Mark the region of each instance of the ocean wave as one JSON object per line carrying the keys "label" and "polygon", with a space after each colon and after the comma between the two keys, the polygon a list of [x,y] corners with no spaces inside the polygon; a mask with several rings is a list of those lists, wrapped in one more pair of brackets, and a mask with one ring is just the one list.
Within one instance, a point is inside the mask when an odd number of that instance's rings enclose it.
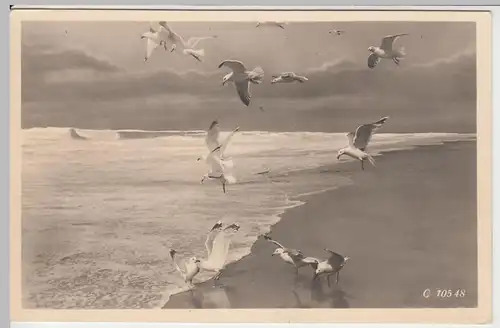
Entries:
{"label": "ocean wave", "polygon": [[[27,255],[23,260],[38,259],[27,263],[29,267],[35,266],[38,272],[57,272],[57,280],[49,275],[33,277],[26,288],[29,295],[45,307],[57,306],[68,307],[74,294],[82,289],[95,291],[103,285],[117,293],[106,296],[106,303],[95,301],[93,306],[136,307],[148,308],[159,307],[170,295],[187,290],[185,285],[169,261],[165,243],[187,256],[205,254],[204,241],[207,229],[217,220],[236,221],[243,226],[231,249],[229,262],[237,261],[250,253],[252,246],[262,233],[268,232],[286,210],[303,204],[302,197],[341,187],[351,182],[333,169],[324,175],[320,169],[337,165],[336,151],[348,143],[344,133],[277,132],[252,131],[236,134],[228,150],[236,164],[236,172],[239,183],[228,186],[228,194],[223,194],[220,185],[200,184],[199,180],[208,168],[204,164],[196,161],[197,156],[206,154],[206,146],[200,137],[204,131],[186,131],[76,130],[91,142],[78,142],[71,139],[67,128],[35,128],[23,131],[23,205],[23,243],[34,238],[41,242],[24,247]],[[380,134],[374,136],[369,151],[375,156],[391,150],[411,149],[416,146],[463,140],[475,140],[475,135],[453,134]],[[60,259],[68,254],[86,254],[87,258],[75,258],[76,264],[53,262],[49,259],[61,249]],[[64,295],[59,295],[59,303],[55,304],[51,301],[54,280],[67,286]],[[81,278],[85,269],[101,279],[97,287]],[[130,135],[152,135],[156,137],[133,140],[118,139],[117,131]],[[196,278],[198,282],[210,279],[209,274],[201,274]],[[162,284],[158,290],[144,290],[144,285],[150,286]],[[94,272],[97,264],[108,271]],[[151,271],[159,272],[158,278],[152,276]],[[255,175],[268,169],[269,174]],[[72,284],[77,279],[81,285]],[[133,277],[126,273],[133,272]]]}

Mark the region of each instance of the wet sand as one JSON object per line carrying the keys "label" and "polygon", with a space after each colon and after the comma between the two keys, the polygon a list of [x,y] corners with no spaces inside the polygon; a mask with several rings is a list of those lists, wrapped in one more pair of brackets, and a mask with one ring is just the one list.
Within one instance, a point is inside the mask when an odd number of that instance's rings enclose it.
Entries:
{"label": "wet sand", "polygon": [[[361,171],[359,163],[348,163],[320,170],[317,174],[342,174],[353,180],[353,185],[302,198],[307,204],[289,210],[282,215],[282,220],[271,228],[271,236],[286,246],[299,249],[306,255],[325,258],[324,247],[351,257],[341,272],[339,284],[328,287],[326,280],[313,283],[311,267],[301,268],[297,280],[291,266],[272,254],[276,246],[261,238],[254,245],[250,254],[238,262],[228,265],[220,279],[221,287],[213,287],[212,281],[199,284],[194,290],[172,296],[163,308],[380,308],[477,307],[476,142],[458,142],[437,146],[424,146],[412,150],[388,152],[376,158],[377,168],[365,164],[365,171]],[[437,297],[437,289],[451,291],[451,297]],[[430,289],[430,297],[423,296],[425,289]]]}

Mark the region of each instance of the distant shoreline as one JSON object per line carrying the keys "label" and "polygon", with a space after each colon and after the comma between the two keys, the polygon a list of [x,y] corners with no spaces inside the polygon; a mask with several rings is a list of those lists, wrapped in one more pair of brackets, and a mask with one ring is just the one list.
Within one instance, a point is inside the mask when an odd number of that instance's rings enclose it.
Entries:
{"label": "distant shoreline", "polygon": [[[70,126],[39,126],[21,127],[22,131],[37,129],[66,129],[73,128],[78,130],[91,131],[109,131],[131,133],[129,132],[138,133],[195,133],[205,133],[209,125],[200,127],[188,129],[152,129],[130,128],[115,128],[111,127],[105,128],[78,127]],[[412,131],[393,129],[389,126],[386,126],[381,133],[396,134],[423,134],[427,133],[434,134],[454,134],[477,135],[477,131],[472,131],[468,129],[463,131],[449,130],[425,130],[419,129]],[[331,134],[340,133],[347,133],[347,131],[336,131],[314,130],[267,130],[245,129],[243,125],[239,132],[278,133],[333,133]],[[224,130],[232,130],[233,124],[227,123],[222,125]],[[352,126],[352,130],[356,128],[356,126]]]}
{"label": "distant shoreline", "polygon": [[[202,282],[193,290],[172,295],[162,308],[228,308],[359,307],[477,307],[477,259],[475,255],[477,223],[475,199],[476,185],[475,174],[472,179],[469,173],[475,172],[477,140],[445,142],[441,145],[417,146],[413,149],[388,151],[376,157],[377,168],[368,167],[362,172],[357,162],[350,162],[319,168],[319,173],[348,175],[354,181],[352,185],[308,196],[293,198],[305,204],[286,210],[281,216],[281,220],[271,228],[271,235],[286,246],[300,249],[307,255],[325,257],[322,248],[327,247],[354,258],[341,274],[341,283],[329,289],[325,282],[314,288],[310,286],[311,268],[301,268],[299,287],[294,289],[292,269],[280,259],[270,256],[275,247],[260,238],[255,242],[249,254],[238,261],[229,264],[220,281],[225,287],[212,288],[212,281]],[[421,298],[417,289],[430,284],[435,285],[436,280],[449,287],[467,288],[469,297],[444,301]],[[432,202],[431,194],[448,184],[458,184],[449,190],[450,198],[444,199],[450,208]],[[453,222],[449,230],[455,229],[454,235],[442,241],[446,245],[440,250],[439,244],[433,244],[437,233],[449,226],[448,219]],[[395,254],[380,255],[384,264],[377,264],[377,256],[369,253],[379,248]],[[432,234],[426,246],[418,241],[418,234]],[[421,221],[425,218],[437,226],[433,230]],[[417,211],[411,211],[412,203],[417,203],[424,201]],[[426,255],[432,256],[433,266],[426,267]],[[404,253],[397,253],[402,244],[409,247]],[[454,238],[465,239],[461,245],[455,245]],[[411,199],[402,196],[409,191],[415,193]],[[455,204],[451,194],[463,200]],[[474,213],[473,220],[462,215]],[[385,240],[378,230],[389,234]],[[435,263],[443,256],[449,257],[439,263]],[[426,254],[431,251],[442,255]],[[459,250],[462,258],[457,262]],[[265,297],[258,296],[265,290]],[[405,279],[417,279],[411,283]],[[444,162],[451,165],[441,167]],[[428,212],[424,218],[418,216]],[[457,267],[459,261],[464,268]],[[459,222],[454,218],[462,216]],[[389,289],[383,293],[382,287]],[[402,273],[395,276],[397,270]]]}

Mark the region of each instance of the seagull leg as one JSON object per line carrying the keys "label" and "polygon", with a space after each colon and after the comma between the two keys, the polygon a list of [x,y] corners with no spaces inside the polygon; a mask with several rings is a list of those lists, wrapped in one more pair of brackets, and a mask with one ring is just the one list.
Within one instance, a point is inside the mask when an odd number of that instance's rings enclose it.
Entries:
{"label": "seagull leg", "polygon": [[327,277],[328,287],[332,286],[330,284],[330,279],[331,275],[328,275]]}
{"label": "seagull leg", "polygon": [[222,182],[223,192],[226,193],[226,183],[224,182]]}
{"label": "seagull leg", "polygon": [[336,284],[340,283],[339,282],[339,272],[337,272],[336,275]]}
{"label": "seagull leg", "polygon": [[364,160],[361,160],[361,167],[363,171],[364,169]]}
{"label": "seagull leg", "polygon": [[213,279],[213,287],[216,287],[217,285],[218,279],[220,275],[220,271],[218,272],[217,272],[215,276],[211,279]]}

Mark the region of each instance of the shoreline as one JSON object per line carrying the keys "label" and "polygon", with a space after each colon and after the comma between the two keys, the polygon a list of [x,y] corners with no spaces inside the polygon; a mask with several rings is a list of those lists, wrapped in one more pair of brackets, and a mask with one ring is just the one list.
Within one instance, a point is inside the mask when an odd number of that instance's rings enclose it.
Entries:
{"label": "shoreline", "polygon": [[[299,278],[295,282],[292,267],[284,263],[280,258],[271,256],[275,246],[260,238],[252,245],[250,253],[238,260],[228,264],[221,278],[219,287],[213,287],[213,280],[197,283],[195,289],[171,295],[162,308],[250,308],[359,307],[473,307],[477,305],[477,272],[466,268],[468,278],[463,279],[468,287],[465,297],[457,299],[439,300],[435,297],[424,299],[415,296],[415,292],[405,293],[404,298],[396,291],[387,292],[363,279],[364,287],[352,285],[352,271],[358,271],[357,276],[370,269],[386,284],[391,285],[391,280],[384,278],[387,274],[379,274],[382,268],[373,257],[366,257],[365,268],[356,260],[373,247],[356,245],[354,240],[360,238],[356,244],[363,244],[362,240],[375,239],[370,234],[381,228],[375,226],[367,230],[363,228],[364,224],[355,227],[354,218],[337,218],[334,227],[345,225],[348,231],[362,230],[360,236],[351,238],[335,228],[328,229],[332,221],[324,217],[336,216],[336,208],[346,207],[330,199],[343,198],[345,204],[353,203],[343,194],[366,195],[379,178],[387,180],[387,175],[379,175],[380,171],[387,171],[391,174],[395,173],[390,167],[408,158],[423,155],[431,159],[437,154],[439,149],[449,157],[458,149],[458,153],[468,152],[467,156],[470,160],[470,152],[474,150],[473,165],[475,170],[475,155],[477,140],[471,141],[447,141],[439,145],[424,145],[406,149],[381,152],[376,158],[377,169],[365,164],[365,171],[361,170],[357,161],[351,161],[321,167],[317,169],[320,174],[339,174],[353,180],[353,184],[321,192],[295,197],[290,201],[299,201],[303,204],[286,209],[280,216],[280,221],[271,226],[271,236],[286,246],[300,249],[306,256],[325,257],[323,248],[327,247],[352,258],[341,272],[339,285],[328,288],[326,282],[311,284],[312,270],[308,267],[300,269]],[[409,256],[425,259],[426,252],[417,240]],[[364,214],[363,203],[373,203],[371,199],[364,198],[359,200],[359,206],[350,206],[349,210]],[[455,282],[456,287],[446,286],[427,286],[433,289],[442,288],[463,289]],[[363,218],[365,224],[378,219],[384,219],[384,214],[378,213],[381,217],[371,218]],[[398,269],[411,276],[420,277],[403,266]],[[409,289],[426,289],[426,285],[413,283]],[[405,254],[397,254],[398,262],[405,262]],[[397,244],[378,247],[386,249],[397,248]],[[413,239],[409,233],[398,241]],[[399,288],[405,288],[409,282],[399,282]],[[403,212],[407,210],[400,204],[396,211]],[[373,294],[367,295],[362,290],[373,289]],[[398,226],[397,222],[387,222],[389,228],[393,225]],[[430,228],[417,226],[417,232]],[[359,179],[368,180],[365,188]],[[411,172],[418,174],[418,164]],[[381,301],[380,295],[385,296],[385,301]],[[390,258],[383,258],[387,262],[392,262]],[[409,177],[401,174],[402,180]],[[308,230],[307,234],[296,233]],[[467,194],[471,190],[461,190]],[[475,239],[473,247],[478,247]],[[382,198],[383,202],[391,199]],[[474,257],[470,251],[469,258]],[[434,257],[433,262],[440,260]],[[473,225],[477,224],[475,217]],[[477,270],[477,264],[472,269]],[[266,290],[265,296],[261,295]]]}

